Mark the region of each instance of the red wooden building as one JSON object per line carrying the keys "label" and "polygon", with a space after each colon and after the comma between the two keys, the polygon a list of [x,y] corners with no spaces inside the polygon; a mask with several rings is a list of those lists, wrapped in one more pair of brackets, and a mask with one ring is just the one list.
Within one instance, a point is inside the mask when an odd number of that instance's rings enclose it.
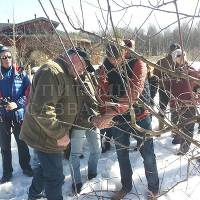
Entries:
{"label": "red wooden building", "polygon": [[[42,52],[46,54],[50,57],[53,57],[60,53],[63,50],[61,46],[57,36],[54,29],[58,27],[59,23],[55,21],[51,20],[50,22],[47,18],[42,17],[37,18],[23,22],[14,24],[8,23],[0,23],[0,43],[1,43],[11,48],[16,47],[16,51],[15,50],[12,52],[16,52],[16,59],[17,57],[18,62],[21,62],[26,65],[27,64],[35,64],[29,59],[32,52],[37,50]],[[65,40],[65,44],[67,48],[69,46],[68,41],[66,43],[66,38]],[[59,33],[63,34],[60,30]]]}
{"label": "red wooden building", "polygon": [[54,32],[53,26],[56,29],[58,27],[59,23],[55,21],[51,20],[51,22],[47,19],[43,17],[39,17],[31,20],[19,23],[14,25],[9,23],[3,25],[3,27],[1,24],[0,33],[8,36],[13,36],[13,32],[16,36],[23,35],[42,34],[53,34]]}
{"label": "red wooden building", "polygon": [[[13,52],[16,52],[16,57],[19,62],[23,63],[23,65],[27,65],[32,64],[30,65],[34,66],[38,64],[30,59],[32,52],[37,51],[44,53],[49,57],[52,58],[63,52],[63,48],[60,42],[56,33],[55,32],[55,28],[60,36],[66,48],[72,47],[64,32],[57,30],[59,23],[52,20],[50,21],[46,18],[42,17],[36,18],[36,15],[35,18],[24,22],[14,24],[10,23],[0,23],[0,43],[10,47],[16,47]],[[82,39],[73,39],[74,45],[85,47],[90,50],[92,45],[90,40],[85,39],[81,38]],[[94,62],[96,65],[96,61]],[[93,57],[94,57],[93,51]],[[97,60],[96,59],[91,60]]]}

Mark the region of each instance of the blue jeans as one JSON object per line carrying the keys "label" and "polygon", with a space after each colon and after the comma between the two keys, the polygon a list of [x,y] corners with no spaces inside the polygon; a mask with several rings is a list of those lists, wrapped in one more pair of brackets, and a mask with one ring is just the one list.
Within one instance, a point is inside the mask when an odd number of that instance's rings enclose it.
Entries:
{"label": "blue jeans", "polygon": [[70,163],[70,167],[72,179],[73,183],[77,184],[82,182],[81,178],[80,167],[80,159],[79,157],[82,153],[82,151],[85,139],[86,137],[89,146],[90,154],[88,162],[88,174],[97,174],[97,169],[98,161],[100,157],[101,153],[101,140],[99,132],[99,129],[91,130],[92,129],[84,130],[76,129],[74,128],[71,133],[71,146]]}
{"label": "blue jeans", "polygon": [[[143,136],[142,134],[132,128],[127,124],[127,123],[119,125],[116,129],[115,127],[111,128],[112,130],[112,135],[115,141],[115,145],[119,164],[121,177],[122,189],[127,192],[130,192],[132,188],[132,169],[129,157],[130,133],[137,134],[135,135]],[[159,181],[156,162],[154,151],[153,140],[152,138],[145,140],[144,145],[141,146],[140,151],[144,161],[145,174],[147,179],[148,185],[148,189],[153,192],[158,192],[159,188]],[[151,130],[151,117],[149,116],[142,120],[137,122],[138,125],[146,129]],[[142,139],[135,138],[139,143],[140,144],[142,143]],[[120,144],[127,147],[127,148],[120,146]],[[128,132],[122,132],[124,131],[122,130],[126,131]]]}
{"label": "blue jeans", "polygon": [[47,200],[63,200],[62,191],[62,187],[64,179],[63,170],[62,157],[63,159],[62,153],[46,153],[39,151],[35,150],[36,157],[35,161],[37,161],[37,156],[38,158],[38,163],[35,163],[33,169],[34,174],[33,178],[32,183],[29,189],[29,197],[37,198],[42,192],[44,189],[46,194]]}

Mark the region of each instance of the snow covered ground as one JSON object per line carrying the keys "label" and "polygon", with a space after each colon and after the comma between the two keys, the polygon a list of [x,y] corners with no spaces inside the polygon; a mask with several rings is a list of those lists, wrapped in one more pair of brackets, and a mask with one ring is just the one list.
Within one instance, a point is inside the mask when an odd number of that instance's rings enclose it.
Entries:
{"label": "snow covered ground", "polygon": [[[179,145],[171,145],[172,138],[170,137],[171,133],[169,132],[154,140],[155,152],[157,159],[158,170],[160,179],[160,191],[161,195],[158,200],[176,200],[174,199],[183,200],[200,200],[200,164],[195,159],[189,162],[189,158],[200,151],[192,146],[190,152],[184,156],[177,156],[176,153]],[[120,177],[119,168],[114,145],[112,145],[112,150],[102,155],[98,167],[98,177],[90,181],[87,180],[87,160],[89,152],[86,144],[85,146],[84,151],[85,158],[81,160],[81,171],[84,183],[82,193],[78,197],[71,194],[71,180],[68,161],[63,160],[65,179],[65,183],[63,186],[63,192],[64,200],[86,199],[90,200],[103,199],[110,199],[113,191],[120,189]],[[16,144],[13,137],[12,139],[12,147],[13,165],[14,171],[12,181],[4,184],[0,185],[0,200],[27,200],[27,192],[33,178],[24,177],[18,163],[18,156]],[[147,189],[147,185],[143,166],[143,162],[139,152],[130,151],[130,157],[133,170],[133,174],[132,178],[134,183],[134,186],[130,194],[123,199],[138,200],[144,200]],[[195,138],[200,140],[200,134],[197,133],[198,125],[195,125]],[[157,120],[153,117],[153,128],[156,128],[157,124]],[[1,168],[2,161],[0,155],[0,177],[2,174],[2,166]],[[133,138],[131,141],[131,146],[135,146],[136,142]],[[165,194],[165,192],[170,189],[170,191]],[[188,162],[191,165],[188,167]]]}
{"label": "snow covered ground", "polygon": [[[157,161],[160,180],[160,191],[162,195],[168,189],[172,188],[168,193],[159,197],[159,200],[172,200],[176,199],[187,200],[189,199],[194,200],[200,199],[200,180],[199,176],[200,168],[199,163],[195,160],[191,161],[189,169],[188,168],[188,158],[195,152],[191,152],[184,156],[179,156],[175,155],[179,145],[171,145],[172,138],[170,137],[170,133],[167,133],[159,138],[155,138],[155,152],[157,157]],[[65,182],[63,186],[63,192],[64,200],[83,199],[98,199],[96,195],[105,197],[101,199],[109,199],[113,191],[120,189],[120,177],[119,168],[115,151],[113,144],[111,151],[104,154],[102,154],[98,167],[98,177],[90,181],[87,180],[87,167],[88,149],[86,144],[84,151],[85,158],[81,160],[81,170],[84,184],[81,196],[73,196],[71,192],[71,180],[68,161],[64,160],[63,162],[64,166]],[[31,182],[31,178],[26,177],[23,175],[18,163],[18,159],[17,148],[13,137],[12,147],[13,163],[14,170],[12,182],[10,182],[0,185],[0,200],[27,200],[27,191]],[[147,185],[143,166],[143,162],[139,152],[130,151],[130,156],[133,169],[133,178],[134,186],[131,192],[125,199],[137,200],[141,200],[145,199],[146,189]],[[153,123],[154,129],[157,125],[157,120],[153,118]],[[197,131],[197,127],[196,125],[195,137],[200,139],[200,135],[196,133]],[[133,138],[131,141],[131,146],[135,146],[136,142]],[[178,184],[176,183],[182,181],[187,178],[188,174],[188,180]],[[0,174],[2,174],[2,169],[0,166]],[[1,163],[1,157],[0,159],[0,165]]]}
{"label": "snow covered ground", "polygon": [[192,62],[189,62],[189,63],[194,69],[199,71],[200,69],[200,62],[196,61]]}

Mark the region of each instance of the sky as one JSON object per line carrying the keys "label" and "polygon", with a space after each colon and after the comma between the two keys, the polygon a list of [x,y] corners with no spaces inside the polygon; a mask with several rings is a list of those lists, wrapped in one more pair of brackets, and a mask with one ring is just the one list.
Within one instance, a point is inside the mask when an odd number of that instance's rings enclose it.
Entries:
{"label": "sky", "polygon": [[[0,23],[6,23],[9,19],[11,23],[14,21],[17,23],[32,19],[33,20],[35,13],[37,17],[45,17],[45,15],[38,1],[39,0],[1,0],[0,13]],[[151,11],[150,9],[138,7],[131,7],[129,9],[117,12],[112,13],[113,21],[114,25],[120,27],[132,28],[136,27],[140,27],[150,13]],[[82,0],[83,4],[83,13],[84,19],[85,29],[91,31],[96,31],[101,30],[106,28],[105,22],[107,15],[106,11],[101,12],[97,0]],[[163,28],[167,25],[176,20],[176,15],[168,13],[154,11],[150,17],[144,25],[146,28],[150,23],[155,25],[158,28]],[[80,0],[64,0],[65,5],[67,13],[68,13],[73,21],[73,23],[77,26],[78,22],[82,22],[81,17]],[[198,0],[178,0],[178,7],[179,11],[188,14],[193,14]],[[65,26],[68,31],[73,31],[72,27],[68,24],[62,8],[61,0],[52,0],[53,3],[57,11]],[[40,0],[45,7],[47,13],[52,20],[58,21],[57,17],[56,17],[48,0]],[[131,0],[117,0],[113,1],[109,0],[110,5],[112,11],[118,10],[121,8],[115,4],[118,4],[123,6],[125,1],[127,4],[131,4]],[[154,6],[158,1],[167,3],[172,0],[149,0]],[[107,9],[107,0],[100,0],[101,6],[103,9]],[[175,11],[175,6],[171,4],[168,6],[163,7],[163,9]],[[133,2],[137,4],[141,1],[143,5],[149,5],[146,0],[134,0]],[[200,5],[198,5],[197,13],[199,13]],[[60,25],[58,29],[63,29]]]}

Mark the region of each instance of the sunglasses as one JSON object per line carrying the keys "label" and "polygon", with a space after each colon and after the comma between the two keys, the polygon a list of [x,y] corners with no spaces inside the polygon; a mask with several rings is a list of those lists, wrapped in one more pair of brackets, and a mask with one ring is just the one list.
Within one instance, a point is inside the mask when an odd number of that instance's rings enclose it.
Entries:
{"label": "sunglasses", "polygon": [[12,56],[4,56],[0,58],[4,60],[8,59],[12,59]]}

